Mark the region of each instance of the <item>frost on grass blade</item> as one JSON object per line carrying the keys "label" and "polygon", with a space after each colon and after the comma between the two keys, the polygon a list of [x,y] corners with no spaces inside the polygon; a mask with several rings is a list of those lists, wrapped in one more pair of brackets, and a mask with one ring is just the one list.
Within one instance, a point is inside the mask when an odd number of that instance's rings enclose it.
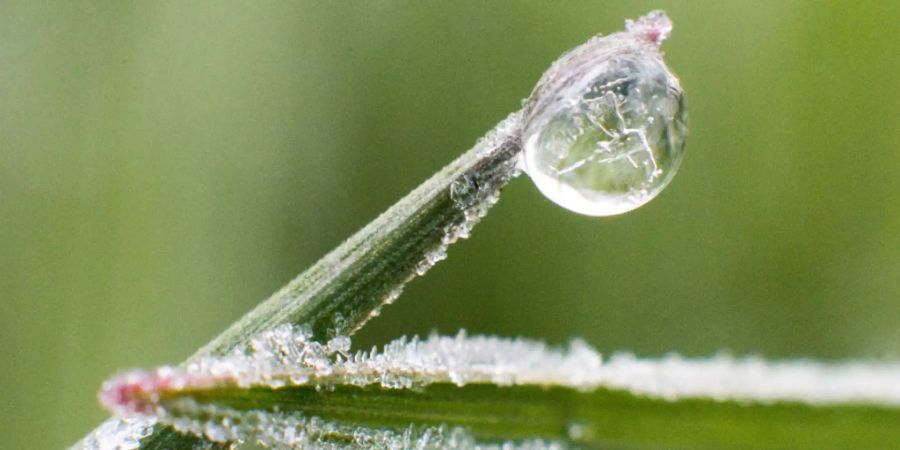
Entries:
{"label": "frost on grass blade", "polygon": [[478,442],[465,428],[444,425],[430,426],[410,425],[401,429],[375,428],[363,425],[349,424],[291,413],[257,411],[241,412],[219,407],[198,407],[197,412],[203,420],[177,418],[173,420],[173,426],[181,431],[196,433],[216,442],[231,442],[239,449],[246,448],[240,444],[249,444],[276,449],[375,449],[468,450],[552,450],[566,448],[566,444],[558,441],[539,439],[526,439],[518,441],[488,442]]}
{"label": "frost on grass blade", "polygon": [[153,426],[157,421],[156,417],[144,416],[133,416],[129,417],[114,417],[109,419],[82,440],[79,444],[71,449],[76,450],[85,449],[106,450],[129,450],[139,448],[141,439],[147,437],[152,431]]}
{"label": "frost on grass blade", "polygon": [[349,337],[337,337],[324,344],[311,340],[309,327],[283,325],[257,335],[247,346],[222,357],[204,357],[182,368],[166,366],[152,372],[132,371],[118,375],[104,384],[100,394],[101,403],[119,415],[154,414],[160,399],[181,392],[228,388],[311,386],[324,391],[340,385],[361,386],[375,385],[388,389],[420,388],[435,383],[449,383],[460,387],[476,383],[503,386],[526,385],[561,387],[584,391],[600,388],[620,389],[639,395],[670,400],[701,398],[747,402],[796,402],[812,404],[832,404],[853,403],[900,407],[900,364],[852,362],[828,365],[809,361],[768,362],[759,358],[738,358],[722,355],[706,359],[688,359],[674,355],[658,359],[639,359],[629,353],[617,353],[604,361],[599,353],[582,340],[573,340],[565,349],[552,348],[539,341],[468,335],[463,331],[453,337],[432,335],[425,339],[403,337],[385,345],[382,351],[351,352]]}
{"label": "frost on grass blade", "polygon": [[117,375],[105,383],[100,393],[100,402],[117,414],[155,414],[161,398],[181,392],[233,387],[242,388],[258,387],[279,388],[286,386],[313,386],[319,389],[329,389],[337,385],[367,386],[374,385],[389,389],[418,388],[434,383],[451,383],[460,387],[470,383],[485,383],[503,386],[514,385],[562,386],[579,389],[590,389],[600,384],[603,371],[600,355],[581,340],[573,341],[566,350],[551,349],[541,342],[523,339],[504,339],[482,336],[467,336],[463,331],[454,337],[433,335],[424,340],[401,338],[386,345],[380,353],[374,348],[369,352],[350,352],[350,338],[337,337],[324,344],[311,340],[311,331],[305,326],[283,325],[257,335],[246,348],[238,349],[225,357],[203,357],[182,368],[167,366],[148,372],[137,370]]}
{"label": "frost on grass blade", "polygon": [[[643,360],[628,354],[615,354],[606,361],[584,341],[574,340],[564,349],[552,348],[538,341],[466,335],[463,331],[454,337],[402,338],[388,344],[381,351],[351,352],[349,337],[337,337],[323,344],[312,340],[310,328],[284,325],[256,336],[248,346],[223,357],[205,357],[183,368],[163,367],[152,372],[132,371],[115,377],[105,384],[99,397],[106,407],[125,417],[152,417],[179,430],[203,435],[215,442],[258,441],[275,448],[321,447],[348,440],[383,439],[409,444],[423,440],[422,448],[443,448],[448,435],[463,436],[468,429],[452,431],[461,424],[437,422],[402,430],[353,426],[327,417],[331,408],[346,413],[368,397],[374,401],[390,401],[391,391],[411,392],[407,404],[420,392],[425,397],[443,392],[453,396],[474,395],[472,389],[487,389],[488,395],[527,391],[531,403],[555,414],[552,404],[561,398],[572,399],[599,390],[622,391],[640,397],[665,400],[702,399],[759,404],[786,402],[814,405],[869,405],[894,408],[900,406],[900,364],[852,363],[829,365],[810,362],[767,362],[757,358],[736,359],[725,355],[707,359],[687,359],[675,356]],[[588,412],[563,418],[564,422],[578,424]],[[468,438],[476,445],[483,445],[477,432]],[[561,435],[550,431],[534,437],[551,438]],[[543,445],[559,446],[557,441],[539,440]],[[507,443],[525,446],[524,440]]]}

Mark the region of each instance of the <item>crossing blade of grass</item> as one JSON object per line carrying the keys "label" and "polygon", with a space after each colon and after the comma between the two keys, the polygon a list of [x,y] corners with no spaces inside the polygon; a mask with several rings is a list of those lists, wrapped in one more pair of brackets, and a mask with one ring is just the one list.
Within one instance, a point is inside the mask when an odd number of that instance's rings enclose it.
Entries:
{"label": "crossing blade of grass", "polygon": [[495,127],[473,148],[409,194],[364,228],[241,319],[199,351],[197,355],[223,353],[246,342],[246,338],[266,329],[285,323],[301,323],[310,325],[315,339],[326,340],[339,335],[349,335],[362,326],[382,305],[395,299],[404,285],[417,275],[423,274],[435,263],[444,258],[447,247],[458,239],[467,237],[470,230],[497,200],[501,188],[518,173],[520,114],[514,113]]}

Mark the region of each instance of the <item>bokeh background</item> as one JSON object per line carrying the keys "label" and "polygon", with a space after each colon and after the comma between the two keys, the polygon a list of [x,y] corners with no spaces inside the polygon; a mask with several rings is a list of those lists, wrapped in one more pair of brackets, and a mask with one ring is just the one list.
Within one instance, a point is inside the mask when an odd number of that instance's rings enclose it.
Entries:
{"label": "bokeh background", "polygon": [[603,351],[630,350],[642,355],[709,355],[720,350],[778,358],[900,358],[900,43],[898,1],[825,2],[768,1],[402,2],[9,2],[0,3],[0,414],[0,448],[60,448],[76,441],[105,416],[94,397],[102,380],[119,369],[178,362],[457,155],[520,103],[552,59],[596,33],[621,29],[623,19],[664,7],[677,26],[663,50],[686,89],[690,111],[690,139],[680,174],[659,198],[634,213],[605,219],[577,216],[546,201],[525,177],[514,181],[471,239],[451,248],[449,259],[407,288],[403,298],[357,336],[365,348],[403,334],[456,331],[537,337],[557,344],[580,335]]}

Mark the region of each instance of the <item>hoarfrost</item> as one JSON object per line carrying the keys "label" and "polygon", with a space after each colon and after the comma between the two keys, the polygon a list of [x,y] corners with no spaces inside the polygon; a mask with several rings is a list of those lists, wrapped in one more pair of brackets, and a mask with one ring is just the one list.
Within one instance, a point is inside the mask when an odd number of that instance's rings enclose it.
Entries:
{"label": "hoarfrost", "polygon": [[287,385],[311,385],[324,389],[339,385],[377,385],[393,389],[420,387],[433,383],[447,382],[462,386],[469,383],[556,385],[587,389],[597,386],[596,376],[601,370],[601,357],[583,341],[573,341],[566,350],[554,350],[539,342],[523,339],[504,339],[482,336],[468,336],[462,331],[454,337],[433,335],[423,340],[417,337],[397,339],[387,345],[380,351],[350,353],[350,338],[343,336],[337,337],[323,344],[312,340],[310,327],[283,325],[262,333],[251,340],[246,348],[238,349],[225,357],[203,357],[182,368],[167,366],[152,372],[132,371],[121,374],[106,382],[100,394],[101,402],[118,414],[155,414],[155,405],[160,392],[232,386],[240,387],[263,386],[278,388]]}
{"label": "hoarfrost", "polygon": [[156,417],[140,416],[116,417],[107,420],[93,431],[80,442],[69,450],[129,450],[138,448],[142,439],[150,434],[154,425],[157,421]]}
{"label": "hoarfrost", "polygon": [[830,365],[808,361],[768,362],[758,358],[738,358],[722,355],[707,359],[688,359],[673,355],[658,359],[639,359],[628,353],[614,354],[605,362],[599,353],[582,340],[572,340],[566,348],[552,348],[539,341],[467,335],[464,331],[452,337],[432,335],[425,339],[403,337],[385,345],[381,352],[350,351],[350,338],[341,336],[322,344],[311,339],[312,333],[308,327],[283,325],[255,336],[248,346],[223,357],[204,357],[182,368],[163,367],[153,372],[131,371],[105,382],[100,398],[105,405],[120,414],[152,412],[160,392],[232,386],[236,387],[306,385],[326,390],[336,385],[379,386],[391,389],[417,388],[434,383],[516,385],[562,386],[582,390],[602,388],[626,390],[634,394],[664,399],[705,398],[751,402],[793,401],[814,404],[860,403],[900,406],[900,364],[852,362]]}
{"label": "hoarfrost", "polygon": [[463,213],[461,218],[444,227],[444,235],[441,242],[427,252],[424,257],[416,266],[415,271],[418,276],[423,275],[438,262],[446,258],[448,247],[460,239],[467,239],[472,229],[487,213],[490,208],[498,201],[501,188],[511,179],[520,175],[520,149],[518,141],[522,117],[520,112],[514,112],[502,121],[484,137],[478,140],[474,149],[481,161],[495,159],[501,162],[494,170],[486,170],[482,167],[476,167],[457,176],[450,185],[450,196],[454,206]]}
{"label": "hoarfrost", "polygon": [[[341,448],[349,443],[360,448],[492,448],[476,441],[461,428],[413,426],[404,431],[358,428],[296,413],[273,411],[237,411],[221,405],[195,402],[190,393],[178,397],[179,392],[225,387],[282,386],[310,386],[324,391],[338,385],[379,386],[389,389],[419,388],[432,383],[558,386],[587,391],[599,388],[622,390],[638,395],[669,400],[692,398],[766,403],[788,401],[812,404],[868,404],[900,408],[900,364],[852,362],[830,365],[808,361],[768,362],[758,358],[738,358],[722,355],[707,359],[688,359],[673,355],[658,359],[639,359],[628,353],[613,354],[607,361],[585,341],[573,340],[564,348],[552,348],[539,341],[467,335],[400,338],[378,350],[351,352],[350,338],[341,335],[323,344],[312,340],[310,327],[283,325],[257,335],[247,346],[223,357],[205,357],[183,368],[164,367],[152,372],[131,371],[109,380],[100,393],[101,402],[118,414],[139,419],[112,420],[92,434],[81,448],[135,448],[124,445],[113,447],[102,442],[136,443],[157,419],[182,431],[203,435],[215,442],[250,442],[273,448]],[[562,442],[536,441],[499,443],[497,448],[562,448]],[[578,436],[577,423],[569,434]],[[166,408],[159,399],[168,398]]]}
{"label": "hoarfrost", "polygon": [[346,448],[439,450],[448,449],[483,450],[560,450],[566,448],[566,444],[558,441],[537,439],[491,443],[479,442],[463,428],[444,426],[419,426],[413,425],[401,430],[372,428],[364,426],[356,426],[293,413],[257,411],[235,411],[228,408],[195,405],[197,417],[203,417],[207,420],[179,418],[169,420],[178,431],[205,436],[215,442],[234,442],[246,444],[236,448],[247,448],[252,445],[279,450],[298,449],[342,449]]}

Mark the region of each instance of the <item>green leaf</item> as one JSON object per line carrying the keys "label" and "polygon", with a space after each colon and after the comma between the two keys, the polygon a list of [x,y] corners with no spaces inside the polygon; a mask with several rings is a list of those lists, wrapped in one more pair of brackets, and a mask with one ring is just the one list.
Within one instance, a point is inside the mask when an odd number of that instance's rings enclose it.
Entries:
{"label": "green leaf", "polygon": [[900,410],[859,405],[815,406],[798,403],[746,404],[699,399],[670,401],[636,396],[627,392],[604,389],[582,392],[570,388],[531,386],[499,386],[492,384],[470,384],[462,387],[442,382],[414,390],[387,389],[376,386],[340,386],[324,391],[308,386],[281,388],[224,389],[182,393],[197,402],[180,410],[176,399],[166,400],[176,413],[195,420],[196,405],[213,406],[207,411],[219,411],[220,417],[213,414],[206,418],[220,422],[227,417],[235,422],[247,417],[246,412],[287,414],[298,413],[305,417],[319,417],[344,426],[332,428],[332,435],[323,440],[352,439],[354,434],[375,434],[376,429],[387,429],[400,436],[412,427],[411,442],[419,438],[428,430],[444,430],[460,427],[477,443],[492,443],[539,438],[546,441],[596,448],[779,448],[809,449],[888,448],[900,440]]}
{"label": "green leaf", "polygon": [[121,416],[139,414],[216,442],[258,442],[273,448],[328,448],[335,445],[369,448],[472,448],[483,445],[557,447],[640,446],[740,448],[745,447],[839,448],[891,442],[900,436],[899,365],[852,363],[829,365],[802,361],[771,363],[752,358],[736,359],[725,356],[692,361],[672,356],[657,360],[639,360],[630,355],[615,355],[605,360],[584,342],[574,341],[565,349],[552,349],[537,341],[464,335],[393,341],[379,353],[350,353],[350,338],[338,337],[325,343],[314,341],[309,327],[280,326],[254,337],[249,345],[222,356],[201,358],[183,368],[163,367],[154,372],[130,371],[107,382],[101,398]]}
{"label": "green leaf", "polygon": [[467,237],[470,230],[496,201],[501,188],[518,173],[517,160],[520,149],[518,134],[520,116],[515,112],[495,127],[470,150],[413,191],[364,228],[241,319],[199,351],[198,355],[224,353],[246,342],[247,338],[261,331],[284,323],[307,324],[312,327],[315,339],[326,340],[339,335],[349,335],[361,327],[383,305],[399,296],[401,288],[414,277],[422,274],[443,257],[447,247],[461,237]]}

